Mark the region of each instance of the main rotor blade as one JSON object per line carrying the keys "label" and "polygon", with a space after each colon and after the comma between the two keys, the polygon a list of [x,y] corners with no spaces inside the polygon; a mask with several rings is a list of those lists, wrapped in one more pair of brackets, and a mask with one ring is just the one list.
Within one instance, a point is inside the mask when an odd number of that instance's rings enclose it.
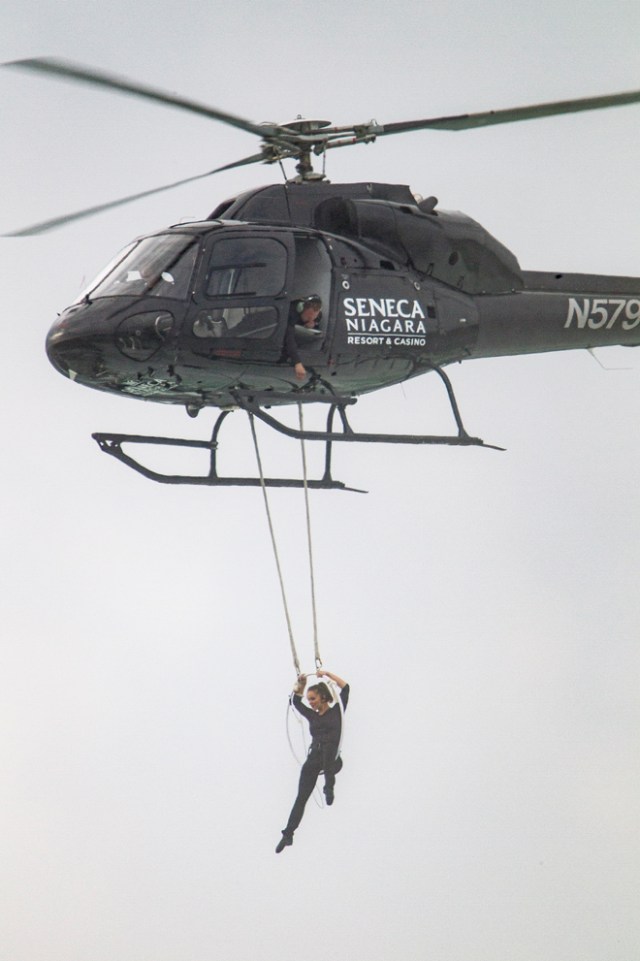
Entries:
{"label": "main rotor blade", "polygon": [[597,97],[547,103],[536,105],[429,119],[385,124],[378,136],[414,131],[422,129],[435,129],[457,131],[497,124],[542,118],[557,115],[620,106],[640,102],[640,90]]}
{"label": "main rotor blade", "polygon": [[161,90],[114,75],[55,58],[34,58],[17,60],[3,63],[3,67],[15,67],[41,73],[49,74],[81,82],[138,96],[179,108],[225,123],[261,137],[267,136],[276,130],[274,125],[258,125],[245,119],[191,100],[171,94]]}
{"label": "main rotor blade", "polygon": [[233,168],[263,161],[263,154],[257,154],[239,161],[234,162],[199,175],[192,176],[169,184],[141,192],[116,200],[87,208],[77,212],[57,217],[2,235],[6,237],[16,237],[38,235],[70,223],[143,198],[207,177],[219,172]]}

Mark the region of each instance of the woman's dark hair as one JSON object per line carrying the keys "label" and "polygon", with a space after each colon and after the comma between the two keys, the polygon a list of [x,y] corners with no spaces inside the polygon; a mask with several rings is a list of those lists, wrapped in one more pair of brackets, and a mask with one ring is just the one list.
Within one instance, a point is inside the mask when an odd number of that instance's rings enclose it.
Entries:
{"label": "woman's dark hair", "polygon": [[324,682],[319,682],[318,684],[312,685],[308,688],[308,691],[312,691],[318,694],[323,702],[333,703],[333,695],[328,685]]}

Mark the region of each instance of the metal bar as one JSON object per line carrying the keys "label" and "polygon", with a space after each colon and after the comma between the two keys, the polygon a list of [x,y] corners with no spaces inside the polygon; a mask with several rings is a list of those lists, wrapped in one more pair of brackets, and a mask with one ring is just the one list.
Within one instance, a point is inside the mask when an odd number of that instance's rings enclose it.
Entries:
{"label": "metal bar", "polygon": [[459,432],[459,436],[469,437],[466,431],[463,424],[451,382],[443,369],[436,365],[433,365],[432,368],[440,377],[444,384],[447,392],[451,407]]}
{"label": "metal bar", "polygon": [[213,442],[189,439],[171,438],[156,436],[97,433],[92,433],[92,438],[96,440],[102,450],[106,447],[102,445],[120,444],[124,442],[131,443],[140,443],[153,444],[161,446],[189,447],[199,449],[213,450]]}
{"label": "metal bar", "polygon": [[[331,468],[332,446],[331,440],[327,440],[325,444],[325,464],[324,479],[331,480]],[[336,405],[331,405],[327,419],[327,434],[330,434],[336,407]]]}
{"label": "metal bar", "polygon": [[226,410],[221,412],[216,421],[213,430],[211,440],[212,447],[210,459],[210,468],[209,477],[214,478],[218,478],[217,469],[217,450],[218,444],[217,437],[223,422],[230,412],[232,411]]}
{"label": "metal bar", "polygon": [[426,444],[460,446],[481,446],[499,450],[503,449],[486,443],[482,439],[472,437],[463,431],[457,435],[417,435],[364,433],[352,431],[348,432],[304,431],[286,426],[253,404],[243,402],[239,405],[245,410],[253,414],[273,429],[287,436],[297,439],[361,443],[376,443],[409,444],[417,445]]}
{"label": "metal bar", "polygon": [[437,435],[399,435],[364,433],[354,432],[348,421],[345,408],[357,402],[355,397],[330,394],[324,396],[315,394],[297,398],[299,403],[323,402],[331,404],[333,410],[338,409],[342,421],[343,433],[337,433],[330,430],[329,425],[325,431],[302,431],[287,427],[261,409],[260,402],[269,403],[264,394],[245,394],[241,391],[232,391],[235,402],[245,411],[253,414],[277,431],[293,438],[311,440],[321,440],[327,443],[334,441],[344,441],[368,443],[429,444],[457,446],[480,446],[498,450],[504,449],[495,445],[485,444],[483,440],[469,436],[464,426],[451,382],[444,370],[436,364],[431,364],[431,369],[436,372],[444,384],[458,431],[457,436]]}
{"label": "metal bar", "polygon": [[[212,449],[212,458],[216,453],[211,442],[134,435],[95,433],[93,437],[98,443],[102,451],[112,456],[146,478],[161,483],[176,485],[257,487],[261,485],[260,478],[248,477],[220,477],[214,465],[208,475],[172,475],[159,472],[145,466],[124,451],[121,445],[125,443],[185,447],[200,449]],[[307,480],[307,486],[312,489],[331,489],[362,493],[367,491],[346,486],[343,482],[334,480],[327,472],[320,480]],[[268,487],[304,488],[304,480],[289,478],[265,478],[264,483]]]}

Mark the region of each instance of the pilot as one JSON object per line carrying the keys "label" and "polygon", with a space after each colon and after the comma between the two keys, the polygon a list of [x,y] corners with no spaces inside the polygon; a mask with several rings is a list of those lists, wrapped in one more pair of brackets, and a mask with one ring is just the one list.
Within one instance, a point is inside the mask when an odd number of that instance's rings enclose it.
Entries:
{"label": "pilot", "polygon": [[334,698],[329,685],[322,681],[308,687],[306,696],[309,706],[305,705],[302,700],[306,684],[306,676],[301,674],[294,688],[292,702],[297,711],[309,721],[309,728],[312,740],[307,757],[301,769],[297,795],[286,826],[276,848],[277,854],[293,843],[293,835],[302,818],[306,804],[313,791],[320,773],[324,772],[324,792],[327,805],[333,805],[335,779],[343,764],[339,755],[343,712],[347,706],[349,698],[349,686],[347,682],[329,671],[318,669],[317,674],[331,679],[340,689],[341,706],[331,704]]}
{"label": "pilot", "polygon": [[296,380],[303,380],[307,373],[306,369],[300,359],[295,333],[295,327],[300,326],[310,330],[318,329],[322,315],[322,299],[316,293],[294,301],[291,305],[285,340],[285,352],[287,359],[293,363]]}

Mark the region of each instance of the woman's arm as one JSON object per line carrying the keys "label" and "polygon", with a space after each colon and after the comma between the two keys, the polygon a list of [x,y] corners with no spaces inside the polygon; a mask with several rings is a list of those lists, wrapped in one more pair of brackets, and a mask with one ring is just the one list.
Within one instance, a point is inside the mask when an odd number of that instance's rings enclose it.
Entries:
{"label": "woman's arm", "polygon": [[344,688],[347,684],[347,682],[335,674],[323,669],[318,669],[317,674],[320,676],[325,676],[329,678],[337,684],[340,689]]}
{"label": "woman's arm", "polygon": [[303,702],[302,698],[305,690],[307,677],[303,673],[298,677],[292,693],[291,702],[294,708],[303,716],[309,720],[315,717],[315,712]]}

